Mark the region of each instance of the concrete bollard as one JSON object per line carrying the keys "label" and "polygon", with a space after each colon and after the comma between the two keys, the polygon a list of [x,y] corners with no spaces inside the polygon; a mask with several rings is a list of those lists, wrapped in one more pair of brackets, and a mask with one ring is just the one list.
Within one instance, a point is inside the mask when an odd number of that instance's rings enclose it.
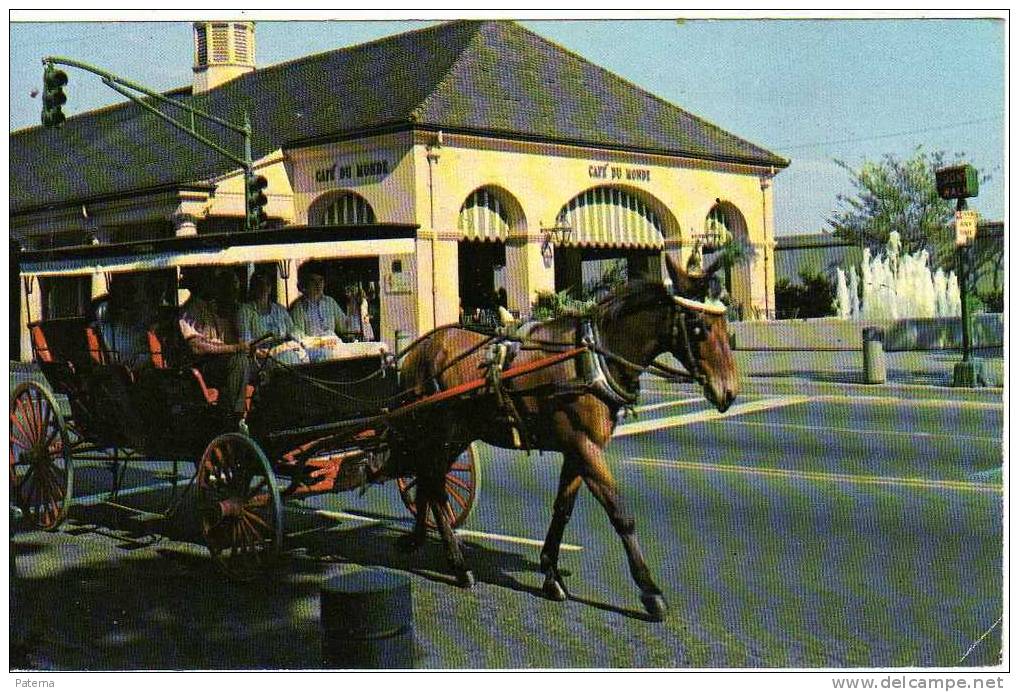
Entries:
{"label": "concrete bollard", "polygon": [[884,332],[880,328],[868,327],[862,331],[864,382],[868,384],[877,384],[884,383],[887,377],[885,354],[883,346]]}
{"label": "concrete bollard", "polygon": [[404,575],[378,569],[363,569],[329,578],[321,589],[320,618],[322,633],[322,660],[326,668],[357,669],[405,669],[413,667],[413,631],[411,589],[410,580]]}

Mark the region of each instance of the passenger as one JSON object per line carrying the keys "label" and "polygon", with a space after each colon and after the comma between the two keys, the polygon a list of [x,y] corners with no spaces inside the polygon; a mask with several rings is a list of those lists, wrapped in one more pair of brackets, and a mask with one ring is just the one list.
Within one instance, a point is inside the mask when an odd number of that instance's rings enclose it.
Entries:
{"label": "passenger", "polygon": [[105,307],[97,315],[95,326],[105,347],[108,362],[122,364],[134,372],[150,363],[147,330],[155,319],[144,279],[130,276],[114,276],[109,287],[109,295]]}
{"label": "passenger", "polygon": [[302,294],[291,307],[290,312],[296,329],[304,336],[303,342],[311,361],[329,360],[341,356],[340,339],[339,335],[348,331],[348,321],[347,316],[334,299],[324,294],[325,282],[324,276],[314,269],[306,269],[302,267],[303,272],[299,272],[298,288]]}
{"label": "passenger", "polygon": [[347,286],[346,295],[346,310],[349,333],[355,335],[356,340],[368,342],[374,341],[374,332],[371,322],[370,310],[366,293],[359,283],[358,285]]}
{"label": "passenger", "polygon": [[[263,273],[256,273],[252,276],[249,293],[250,301],[241,305],[237,314],[237,322],[240,341],[249,343],[267,335],[278,337],[300,337],[301,333],[295,326],[292,318],[283,306],[271,300],[269,278]],[[297,364],[307,362],[308,357],[299,341],[287,340],[273,347],[268,353],[274,360],[286,364]]]}
{"label": "passenger", "polygon": [[228,269],[220,269],[215,273],[211,285],[207,278],[196,280],[191,287],[192,295],[182,309],[179,325],[183,337],[192,353],[200,358],[198,366],[208,385],[219,388],[220,404],[226,414],[228,427],[234,427],[243,418],[245,409],[245,386],[249,379],[251,361],[248,343],[239,339],[235,323],[239,282],[235,273]]}

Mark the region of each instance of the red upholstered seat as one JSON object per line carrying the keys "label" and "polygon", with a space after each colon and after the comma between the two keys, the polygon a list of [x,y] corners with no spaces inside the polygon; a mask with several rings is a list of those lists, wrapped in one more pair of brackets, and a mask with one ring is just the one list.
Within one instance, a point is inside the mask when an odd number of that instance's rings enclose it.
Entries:
{"label": "red upholstered seat", "polygon": [[89,326],[85,328],[85,334],[89,354],[92,360],[98,364],[105,364],[107,361],[106,353],[101,341],[100,337],[94,327]]}
{"label": "red upholstered seat", "polygon": [[37,324],[31,326],[30,332],[33,350],[37,361],[51,363],[54,359],[41,326]]}
{"label": "red upholstered seat", "polygon": [[[168,366],[164,357],[162,343],[155,331],[148,330],[148,339],[151,361],[154,367],[165,370]],[[214,406],[219,400],[219,392],[217,388],[208,386],[201,372],[198,368],[193,367],[189,369],[207,403]],[[245,388],[245,410],[249,412],[255,388],[249,384]]]}

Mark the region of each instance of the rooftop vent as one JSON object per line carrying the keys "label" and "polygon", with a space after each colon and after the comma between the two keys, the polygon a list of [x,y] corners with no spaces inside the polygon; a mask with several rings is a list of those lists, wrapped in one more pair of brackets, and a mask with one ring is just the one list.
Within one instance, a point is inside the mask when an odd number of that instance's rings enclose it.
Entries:
{"label": "rooftop vent", "polygon": [[255,69],[254,56],[254,22],[203,21],[194,23],[194,73],[193,92],[198,93],[207,91]]}

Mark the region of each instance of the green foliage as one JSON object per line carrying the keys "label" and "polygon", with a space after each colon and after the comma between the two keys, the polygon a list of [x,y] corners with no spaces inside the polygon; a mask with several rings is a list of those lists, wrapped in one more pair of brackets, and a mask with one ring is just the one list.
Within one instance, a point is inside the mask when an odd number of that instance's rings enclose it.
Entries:
{"label": "green foliage", "polygon": [[800,275],[800,283],[795,283],[784,277],[776,282],[775,293],[776,313],[781,318],[810,318],[834,315],[835,287],[831,280],[822,273],[810,273],[803,271]]}
{"label": "green foliage", "polygon": [[[943,151],[928,152],[919,146],[910,158],[903,160],[888,153],[878,161],[865,161],[857,170],[840,160],[835,162],[850,174],[855,193],[849,195],[838,195],[840,206],[828,221],[836,236],[870,248],[875,252],[884,247],[891,231],[898,231],[902,241],[902,251],[909,254],[925,248],[938,266],[950,269],[954,254],[954,223],[955,201],[941,199],[936,191],[935,170],[951,163]],[[988,181],[990,176],[982,176],[981,183]]]}
{"label": "green foliage", "polygon": [[578,316],[587,314],[594,305],[594,301],[588,300],[581,300],[571,297],[569,288],[559,292],[539,292],[537,299],[532,306],[531,315],[534,320],[545,320],[567,315]]}

